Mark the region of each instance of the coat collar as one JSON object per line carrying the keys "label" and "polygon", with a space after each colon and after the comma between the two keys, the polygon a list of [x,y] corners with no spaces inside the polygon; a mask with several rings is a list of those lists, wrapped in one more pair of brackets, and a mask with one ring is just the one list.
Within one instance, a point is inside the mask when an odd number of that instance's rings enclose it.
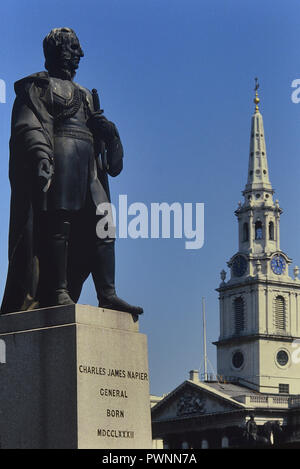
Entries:
{"label": "coat collar", "polygon": [[17,95],[21,93],[25,90],[29,88],[32,83],[45,87],[49,85],[49,76],[48,72],[44,71],[36,73],[35,73],[21,79],[15,82],[14,87],[15,91]]}

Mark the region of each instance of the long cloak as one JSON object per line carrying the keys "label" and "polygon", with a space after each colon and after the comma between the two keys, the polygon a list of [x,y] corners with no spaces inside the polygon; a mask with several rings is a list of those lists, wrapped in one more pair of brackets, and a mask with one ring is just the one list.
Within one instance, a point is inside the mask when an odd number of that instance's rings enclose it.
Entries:
{"label": "long cloak", "polygon": [[[48,109],[53,99],[48,72],[39,72],[16,82],[15,87],[16,97],[12,114],[9,169],[9,176],[11,187],[10,220],[9,231],[9,264],[5,290],[0,313],[6,313],[31,309],[39,306],[37,295],[39,280],[39,246],[37,220],[35,214],[40,207],[45,206],[45,200],[46,194],[41,192],[37,193],[36,175],[34,170],[37,166],[36,155],[39,150],[48,156],[49,160],[53,161],[54,142],[53,129],[53,118]],[[110,201],[108,181],[106,172],[102,171],[98,163],[95,167],[95,177],[100,183],[104,202]],[[122,150],[115,162],[111,167],[111,176],[117,175],[122,170]]]}

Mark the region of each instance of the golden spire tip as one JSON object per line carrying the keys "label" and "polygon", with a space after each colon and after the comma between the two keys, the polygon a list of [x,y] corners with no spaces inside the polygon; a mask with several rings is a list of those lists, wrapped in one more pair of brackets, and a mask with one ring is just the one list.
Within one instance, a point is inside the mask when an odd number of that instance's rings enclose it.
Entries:
{"label": "golden spire tip", "polygon": [[259,87],[258,79],[256,76],[255,81],[255,86],[254,90],[255,92],[255,96],[254,100],[253,100],[256,106],[255,107],[255,112],[257,113],[259,112],[259,108],[258,105],[260,101],[259,96],[258,98],[258,93],[257,91]]}

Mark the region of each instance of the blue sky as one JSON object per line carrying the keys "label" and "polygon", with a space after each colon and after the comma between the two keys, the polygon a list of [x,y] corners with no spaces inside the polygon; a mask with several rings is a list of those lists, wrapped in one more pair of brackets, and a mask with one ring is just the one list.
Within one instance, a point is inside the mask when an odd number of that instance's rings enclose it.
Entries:
{"label": "blue sky", "polygon": [[[246,181],[251,115],[254,109],[253,100],[254,77],[259,76],[261,105],[265,128],[270,178],[284,212],[281,221],[281,247],[296,263],[300,264],[299,161],[300,106],[291,102],[291,82],[300,76],[299,32],[300,28],[299,2],[295,0],[280,1],[274,0],[124,0],[74,0],[70,1],[12,0],[1,6],[2,26],[1,68],[0,77],[7,83],[7,104],[0,104],[0,206],[2,218],[0,234],[0,292],[4,289],[7,265],[7,235],[9,214],[8,147],[11,108],[14,97],[13,84],[17,79],[43,69],[42,40],[52,27],[68,26],[76,31],[85,53],[75,80],[88,88],[98,88],[106,116],[118,125],[125,151],[124,172],[110,183],[114,202],[120,194],[127,194],[129,202],[203,202],[205,206],[205,243],[203,249],[192,251],[184,250],[184,240],[121,239],[117,241],[117,279],[118,293],[129,301],[144,305],[145,313],[140,322],[140,330],[148,335],[151,392],[157,394],[168,392],[186,378],[188,370],[199,367],[202,359],[201,297],[206,297],[208,343],[217,340],[219,332],[218,296],[215,290],[220,281],[219,273],[237,250],[237,223],[234,213]],[[97,304],[93,284],[88,280],[81,297],[81,303]],[[215,346],[209,345],[209,359],[215,365]]]}

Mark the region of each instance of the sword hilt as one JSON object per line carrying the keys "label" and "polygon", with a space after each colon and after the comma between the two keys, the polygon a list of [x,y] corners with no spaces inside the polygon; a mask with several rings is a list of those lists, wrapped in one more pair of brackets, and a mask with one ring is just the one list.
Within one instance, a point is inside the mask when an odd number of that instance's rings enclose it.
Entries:
{"label": "sword hilt", "polygon": [[96,88],[92,89],[92,94],[94,110],[95,112],[100,111],[100,99]]}
{"label": "sword hilt", "polygon": [[[101,140],[100,145],[100,151],[102,167],[105,172],[108,168],[108,164],[107,160],[105,144]],[[100,102],[99,93],[98,95],[97,89],[93,88],[92,90],[92,94],[94,111],[103,113],[103,109],[102,111],[100,107]]]}

